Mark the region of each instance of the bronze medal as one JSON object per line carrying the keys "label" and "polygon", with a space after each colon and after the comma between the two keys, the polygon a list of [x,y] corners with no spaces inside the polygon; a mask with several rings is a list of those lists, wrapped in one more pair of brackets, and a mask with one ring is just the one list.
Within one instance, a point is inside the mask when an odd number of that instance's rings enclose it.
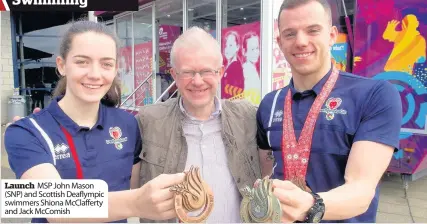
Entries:
{"label": "bronze medal", "polygon": [[[198,223],[205,222],[208,217],[213,210],[214,202],[214,198],[213,193],[211,189],[202,179],[200,175],[200,168],[191,166],[189,171],[185,172],[186,175],[183,183],[176,185],[170,188],[170,192],[171,191],[175,192],[175,209],[180,222],[187,223]],[[195,216],[189,216],[188,213],[196,211],[202,209],[203,209],[199,215]]]}
{"label": "bronze medal", "polygon": [[253,189],[247,186],[241,190],[244,197],[241,203],[240,214],[242,222],[249,223],[277,223],[281,222],[281,218],[282,214],[281,206],[279,200],[273,195],[272,180],[267,178],[263,179],[258,179],[255,183]]}

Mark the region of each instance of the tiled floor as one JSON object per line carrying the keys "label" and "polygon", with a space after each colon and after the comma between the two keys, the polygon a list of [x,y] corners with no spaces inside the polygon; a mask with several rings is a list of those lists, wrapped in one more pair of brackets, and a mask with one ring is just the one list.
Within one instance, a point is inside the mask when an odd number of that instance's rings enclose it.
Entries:
{"label": "tiled floor", "polygon": [[384,176],[381,184],[380,201],[377,216],[377,222],[386,223],[406,223],[410,222],[423,223],[427,223],[427,176],[409,183],[409,186],[407,198],[404,197],[404,193],[402,181],[399,175],[391,175],[389,176]]}
{"label": "tiled floor", "polygon": [[[427,176],[413,182],[410,182],[408,192],[407,198],[404,197],[404,191],[402,181],[399,175],[391,175],[389,176],[385,175],[381,183],[380,200],[377,216],[377,223],[408,223],[412,222],[421,223],[427,223]],[[1,178],[6,179],[16,178],[10,169],[7,160],[7,156],[2,143],[1,158]],[[12,223],[10,222],[18,223],[29,222],[29,219],[1,219],[1,223]],[[138,219],[132,218],[131,217],[130,222],[138,222]],[[4,126],[2,127],[1,132],[3,137]]]}

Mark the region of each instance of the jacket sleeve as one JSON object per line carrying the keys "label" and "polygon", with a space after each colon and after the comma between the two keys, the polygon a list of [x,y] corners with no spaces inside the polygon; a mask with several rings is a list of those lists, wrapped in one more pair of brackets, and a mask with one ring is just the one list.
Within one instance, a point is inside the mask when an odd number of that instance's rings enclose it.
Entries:
{"label": "jacket sleeve", "polygon": [[8,155],[9,164],[11,168],[15,174],[17,179],[20,179],[23,174],[28,170],[33,167],[40,164],[48,163],[53,164],[53,159],[52,154],[48,148],[40,141],[38,136],[34,133],[25,125],[18,125],[24,123],[22,120],[8,127],[5,132],[4,139],[5,148]]}

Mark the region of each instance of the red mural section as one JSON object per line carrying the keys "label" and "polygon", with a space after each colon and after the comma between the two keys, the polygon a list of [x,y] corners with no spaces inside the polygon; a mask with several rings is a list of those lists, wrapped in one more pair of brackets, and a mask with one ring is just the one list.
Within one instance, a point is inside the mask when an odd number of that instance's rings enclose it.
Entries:
{"label": "red mural section", "polygon": [[253,23],[230,27],[222,29],[222,51],[224,60],[223,64],[225,71],[221,83],[221,97],[224,99],[246,99],[256,105],[260,104],[261,96],[261,92],[260,55],[261,51],[260,40],[260,22],[255,22]]}

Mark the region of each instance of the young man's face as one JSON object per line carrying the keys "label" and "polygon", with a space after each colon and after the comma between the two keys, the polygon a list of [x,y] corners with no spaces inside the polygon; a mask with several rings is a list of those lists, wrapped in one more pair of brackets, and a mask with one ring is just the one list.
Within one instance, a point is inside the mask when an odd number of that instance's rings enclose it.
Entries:
{"label": "young man's face", "polygon": [[279,45],[286,59],[291,66],[292,72],[298,75],[309,75],[314,73],[331,64],[331,60],[329,52],[335,41],[337,35],[337,28],[331,26],[331,19],[330,17],[321,4],[315,1],[312,1],[308,3],[292,9],[285,9],[281,12],[279,20],[279,36],[277,39]]}

